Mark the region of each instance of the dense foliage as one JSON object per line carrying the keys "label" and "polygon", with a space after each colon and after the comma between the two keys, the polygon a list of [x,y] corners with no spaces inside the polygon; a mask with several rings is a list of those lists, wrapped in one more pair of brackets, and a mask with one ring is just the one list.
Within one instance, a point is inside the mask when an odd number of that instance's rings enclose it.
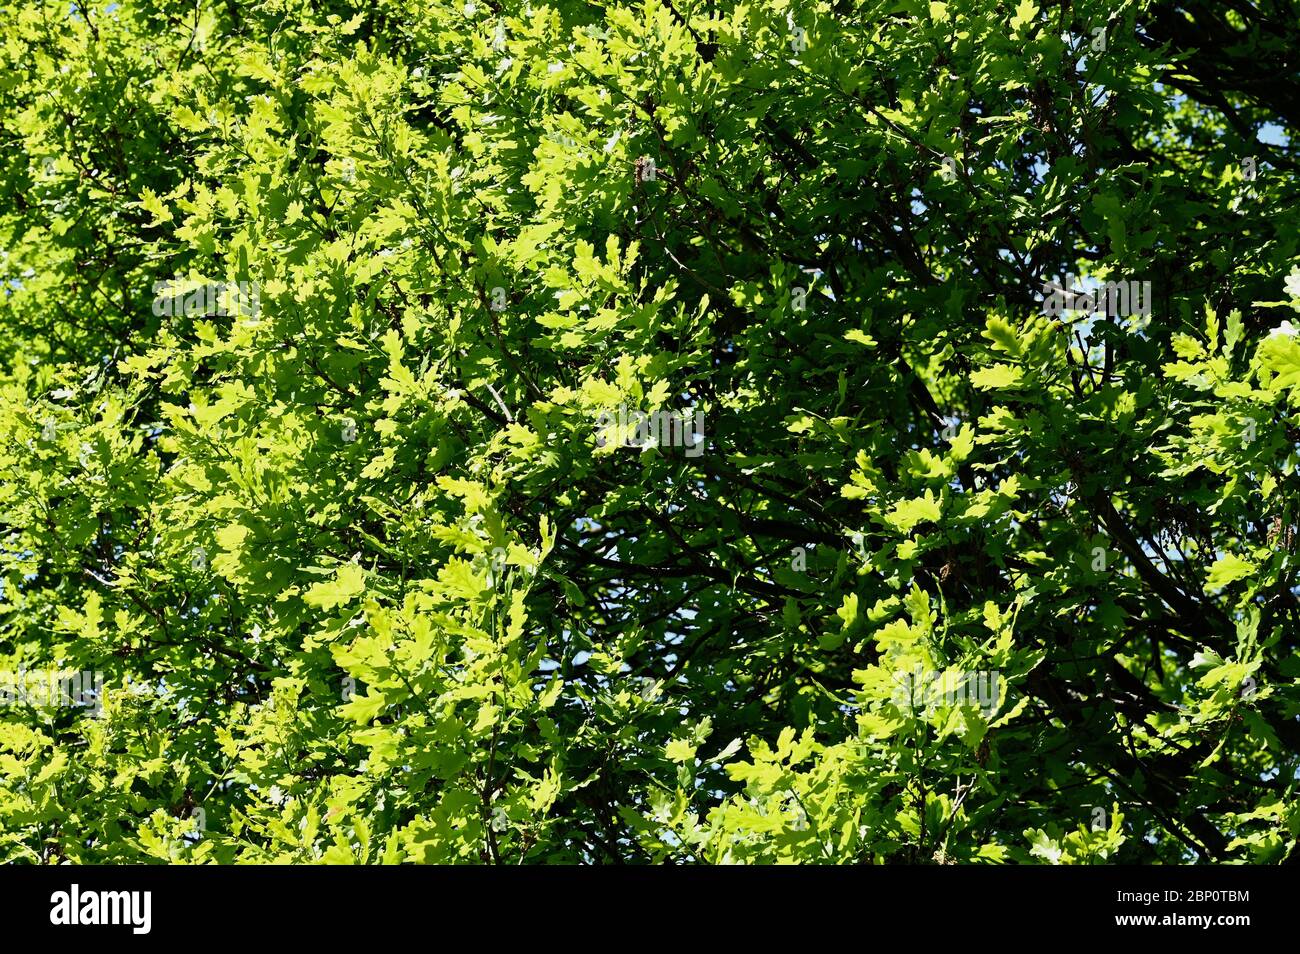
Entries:
{"label": "dense foliage", "polygon": [[[1091,0],[646,0],[630,4],[538,0],[131,0],[90,4],[7,2],[0,79],[0,663],[11,683],[0,718],[0,860],[39,862],[1274,862],[1300,859],[1300,610],[1294,573],[1300,427],[1300,237],[1296,229],[1300,22],[1290,1],[1174,4]],[[1084,287],[1135,281],[1135,300],[1062,311],[1043,301],[1070,274]],[[102,691],[48,692],[49,677],[102,673]]]}

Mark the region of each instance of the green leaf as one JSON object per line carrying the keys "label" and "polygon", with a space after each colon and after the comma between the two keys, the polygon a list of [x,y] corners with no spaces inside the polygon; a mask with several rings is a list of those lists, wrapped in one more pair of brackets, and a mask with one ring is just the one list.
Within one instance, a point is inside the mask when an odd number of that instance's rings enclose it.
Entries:
{"label": "green leaf", "polygon": [[983,390],[996,389],[1010,389],[1019,388],[1023,382],[1023,372],[1019,367],[1003,364],[999,364],[986,368],[981,368],[971,373],[970,378],[972,384],[976,387]]}
{"label": "green leaf", "polygon": [[350,563],[339,567],[332,579],[312,585],[304,594],[303,598],[306,603],[328,611],[352,601],[365,590],[365,571],[358,564]]}
{"label": "green leaf", "polygon": [[1236,581],[1255,574],[1258,568],[1256,564],[1233,554],[1225,554],[1216,561],[1211,568],[1206,583],[1207,589],[1215,590],[1220,589]]}

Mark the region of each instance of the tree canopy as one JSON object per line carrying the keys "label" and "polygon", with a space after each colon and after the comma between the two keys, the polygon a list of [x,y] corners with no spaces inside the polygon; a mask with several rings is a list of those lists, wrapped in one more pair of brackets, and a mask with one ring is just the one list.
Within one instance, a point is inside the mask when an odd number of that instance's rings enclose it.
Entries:
{"label": "tree canopy", "polygon": [[1155,863],[1300,861],[1300,606],[1295,575],[1300,412],[1300,246],[1295,129],[1300,127],[1300,20],[1290,0],[1190,3],[1137,0],[642,0],[213,0],[29,1],[8,5],[0,60],[0,670],[0,860],[25,862],[536,863]]}

